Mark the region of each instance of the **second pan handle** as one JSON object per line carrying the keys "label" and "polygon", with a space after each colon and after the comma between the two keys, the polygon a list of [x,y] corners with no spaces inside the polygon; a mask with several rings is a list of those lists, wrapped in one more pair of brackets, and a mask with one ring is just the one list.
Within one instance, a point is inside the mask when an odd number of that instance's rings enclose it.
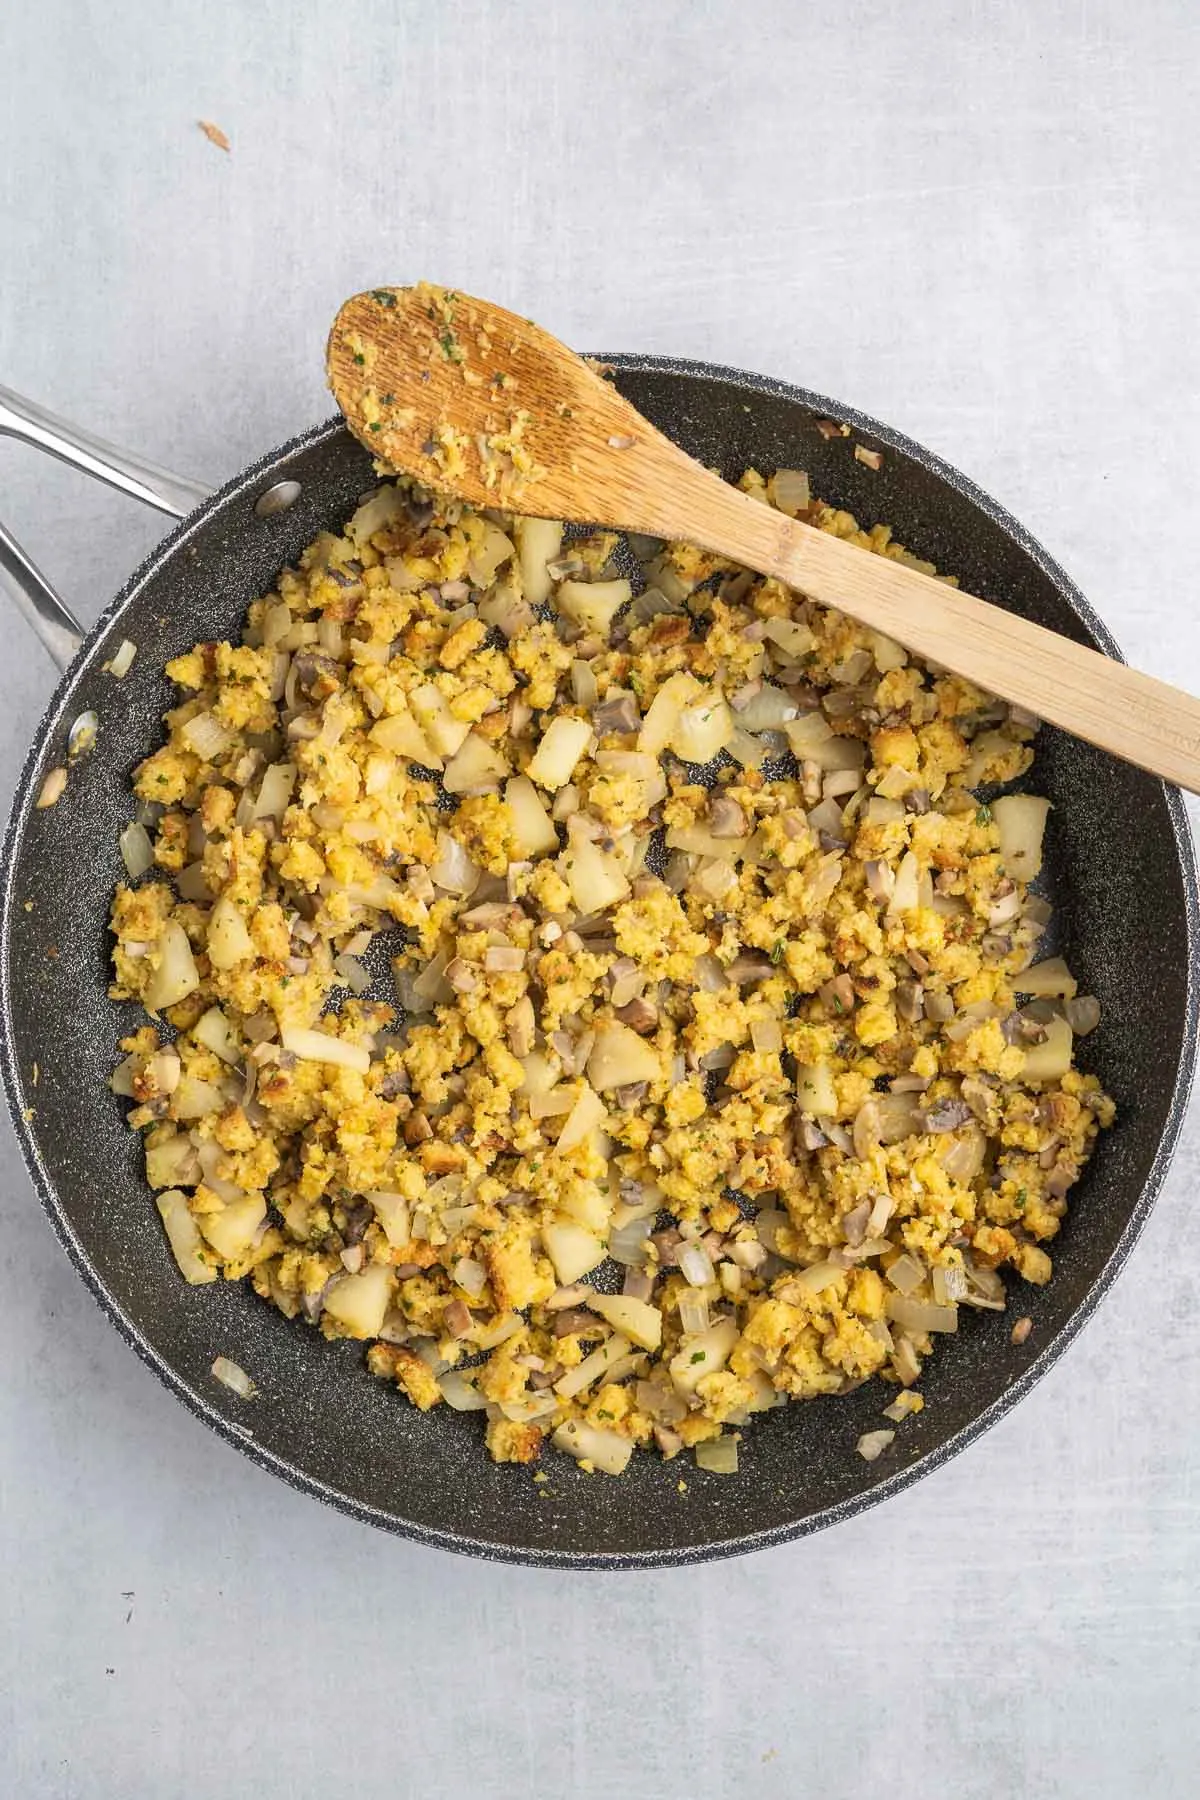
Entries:
{"label": "second pan handle", "polygon": [[[212,490],[201,484],[176,475],[77,428],[5,387],[0,386],[0,434],[22,441],[172,517],[184,517],[208,499]],[[65,671],[83,640],[84,632],[67,606],[10,533],[0,523],[0,585],[24,615],[59,668]]]}

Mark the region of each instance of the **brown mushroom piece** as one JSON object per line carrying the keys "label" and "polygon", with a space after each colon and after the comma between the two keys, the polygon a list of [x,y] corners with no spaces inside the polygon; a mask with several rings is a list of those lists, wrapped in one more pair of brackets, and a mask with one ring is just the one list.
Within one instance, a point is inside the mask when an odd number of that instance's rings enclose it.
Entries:
{"label": "brown mushroom piece", "polygon": [[716,838],[738,838],[745,835],[748,827],[746,815],[740,804],[727,795],[717,792],[711,798],[708,809],[708,822],[711,835]]}
{"label": "brown mushroom piece", "polygon": [[643,996],[639,996],[620,1008],[615,1009],[614,1015],[620,1022],[644,1037],[656,1030],[658,1022],[658,1013],[656,1007]]}

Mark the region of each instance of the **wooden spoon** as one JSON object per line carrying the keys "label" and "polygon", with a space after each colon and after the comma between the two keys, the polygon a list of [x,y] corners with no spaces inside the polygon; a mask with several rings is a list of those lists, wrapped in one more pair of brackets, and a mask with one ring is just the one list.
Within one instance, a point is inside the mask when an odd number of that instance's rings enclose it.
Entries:
{"label": "wooden spoon", "polygon": [[535,324],[490,303],[422,283],[414,288],[377,288],[346,301],[334,322],[327,348],[328,382],[352,430],[383,464],[472,504],[686,540],[744,564],[895,639],[917,655],[1137,765],[1195,792],[1200,791],[1200,702],[1179,690],[895,561],[871,554],[751,499],[699,465],[646,421],[598,371]]}

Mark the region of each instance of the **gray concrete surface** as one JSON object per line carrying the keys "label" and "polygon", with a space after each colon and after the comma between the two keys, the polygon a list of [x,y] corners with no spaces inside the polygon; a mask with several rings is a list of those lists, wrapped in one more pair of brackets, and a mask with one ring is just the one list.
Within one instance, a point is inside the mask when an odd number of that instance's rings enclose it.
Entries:
{"label": "gray concrete surface", "polygon": [[[504,299],[584,345],[680,352],[775,372],[863,406],[937,448],[994,492],[1058,554],[1144,667],[1200,683],[1194,576],[1200,446],[1196,122],[1200,16],[1191,0],[973,0],[584,3],[149,0],[12,2],[0,10],[0,380],[184,470],[217,479],[327,411],[319,355],[331,309],[356,286],[422,274]],[[77,1282],[39,1213],[7,1127],[0,1147],[0,1794],[17,1800],[206,1800],[209,1795],[707,1800],[709,1796],[1156,1800],[1194,1790],[1197,1752],[1200,1323],[1195,1315],[1200,1136],[1193,1120],[1153,1220],[1116,1291],[1058,1369],[1017,1412],[937,1478],[832,1535],[743,1561],[688,1572],[579,1578],[487,1567],[384,1539],[290,1493],[191,1421],[116,1338]],[[159,533],[154,519],[0,442],[0,511],[88,619]],[[0,785],[6,797],[52,680],[41,654],[14,628],[0,664]],[[227,156],[196,130],[201,116],[229,132]]]}

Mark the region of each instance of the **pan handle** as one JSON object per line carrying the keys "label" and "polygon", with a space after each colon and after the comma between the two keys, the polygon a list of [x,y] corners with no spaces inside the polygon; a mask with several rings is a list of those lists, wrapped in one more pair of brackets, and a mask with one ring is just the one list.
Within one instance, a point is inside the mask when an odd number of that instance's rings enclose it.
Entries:
{"label": "pan handle", "polygon": [[60,671],[65,672],[83,642],[84,631],[71,612],[20,545],[0,521],[0,588],[12,601],[32,628]]}
{"label": "pan handle", "polygon": [[211,496],[212,489],[173,474],[81,430],[0,385],[0,435],[9,435],[45,452],[144,503],[174,517],[185,517]]}
{"label": "pan handle", "polygon": [[[165,470],[82,431],[12,391],[0,385],[0,436],[9,436],[35,447],[169,516],[184,517],[210,497],[211,489]],[[83,640],[84,632],[75,617],[20,545],[0,522],[0,586],[21,611],[60,670],[68,668]]]}

